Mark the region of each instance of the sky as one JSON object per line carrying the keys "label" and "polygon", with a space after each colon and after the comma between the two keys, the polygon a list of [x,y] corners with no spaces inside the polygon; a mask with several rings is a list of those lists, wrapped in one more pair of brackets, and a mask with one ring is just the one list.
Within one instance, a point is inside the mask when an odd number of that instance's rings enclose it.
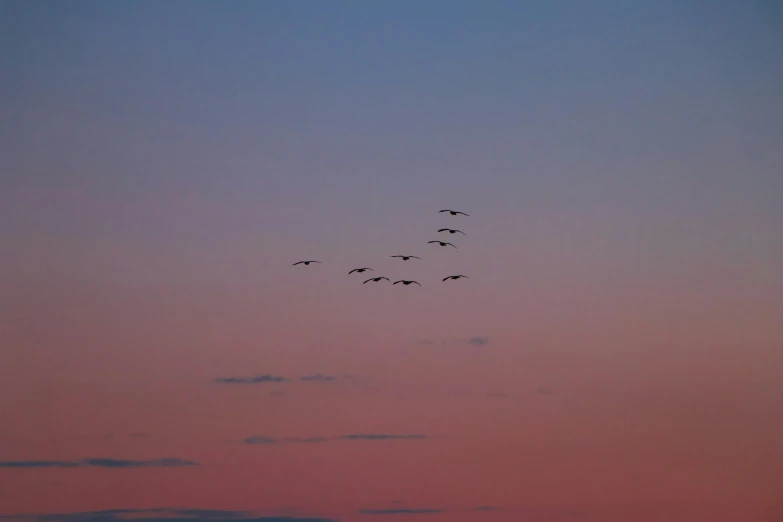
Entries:
{"label": "sky", "polygon": [[[419,520],[466,522],[780,522],[783,516],[783,283],[783,10],[774,1],[468,0],[389,1],[0,0],[0,513],[2,520],[119,522],[123,520],[305,522],[381,522]],[[421,286],[362,281],[371,276],[417,280]],[[307,258],[322,264],[292,265]]]}

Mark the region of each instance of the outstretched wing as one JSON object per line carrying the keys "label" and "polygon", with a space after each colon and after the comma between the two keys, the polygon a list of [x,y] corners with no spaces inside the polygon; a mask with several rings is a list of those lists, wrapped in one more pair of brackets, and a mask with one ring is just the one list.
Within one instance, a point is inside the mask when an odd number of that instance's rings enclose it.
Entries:
{"label": "outstretched wing", "polygon": [[384,279],[388,281],[390,281],[389,278],[385,277],[381,277],[378,279]]}
{"label": "outstretched wing", "polygon": [[451,210],[445,209],[443,210],[439,210],[439,213],[444,212],[451,212]]}
{"label": "outstretched wing", "polygon": [[419,259],[422,259],[416,256],[409,256],[413,258],[421,260]]}
{"label": "outstretched wing", "polygon": [[392,284],[394,285],[399,284],[397,283],[403,282],[401,279],[400,281],[396,281]]}
{"label": "outstretched wing", "polygon": [[439,229],[438,232],[446,231],[450,231],[452,229],[445,228],[441,228],[443,229]]}
{"label": "outstretched wing", "polygon": [[455,230],[455,231],[460,233],[464,235],[468,235],[463,232],[464,231],[459,230]]}
{"label": "outstretched wing", "polygon": [[358,271],[360,269],[355,269],[351,270],[348,274],[349,275],[354,272]]}
{"label": "outstretched wing", "polygon": [[448,276],[444,278],[441,280],[444,282],[452,277],[453,276]]}
{"label": "outstretched wing", "polygon": [[363,270],[375,271],[373,269],[369,268],[363,268]]}
{"label": "outstretched wing", "polygon": [[440,241],[428,241],[428,244],[433,243],[440,243]]}
{"label": "outstretched wing", "polygon": [[294,266],[305,262],[303,261],[299,261],[301,262],[297,262],[292,265]]}
{"label": "outstretched wing", "polygon": [[389,256],[392,257],[405,257],[401,255],[391,255],[393,256]]}
{"label": "outstretched wing", "polygon": [[457,214],[462,214],[466,216],[470,216],[469,215],[465,213],[460,211],[456,211]]}
{"label": "outstretched wing", "polygon": [[420,286],[422,286],[421,284],[416,281],[411,281],[411,283],[415,283]]}
{"label": "outstretched wing", "polygon": [[367,279],[367,280],[363,282],[363,284],[367,284],[366,283],[373,280],[373,278],[371,278]]}
{"label": "outstretched wing", "polygon": [[455,248],[456,249],[457,247],[451,243],[447,242],[446,244],[451,246]]}
{"label": "outstretched wing", "polygon": [[458,276],[464,278],[468,278],[470,277],[463,275]]}

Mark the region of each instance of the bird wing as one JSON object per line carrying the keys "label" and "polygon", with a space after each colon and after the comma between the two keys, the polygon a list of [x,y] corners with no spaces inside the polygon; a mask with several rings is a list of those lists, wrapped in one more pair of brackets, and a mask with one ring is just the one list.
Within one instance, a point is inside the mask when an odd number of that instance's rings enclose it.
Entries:
{"label": "bird wing", "polygon": [[385,277],[381,277],[378,279],[384,279],[388,281],[390,281],[389,278]]}
{"label": "bird wing", "polygon": [[401,255],[391,255],[393,256],[389,256],[392,257],[405,257]]}
{"label": "bird wing", "polygon": [[451,243],[449,243],[447,242],[446,244],[451,246],[455,248],[456,249],[457,247]]}
{"label": "bird wing", "polygon": [[444,282],[452,277],[450,276],[448,276],[444,278],[443,279],[442,281]]}
{"label": "bird wing", "polygon": [[299,261],[301,262],[297,262],[293,264],[294,266],[305,262],[303,261]]}
{"label": "bird wing", "polygon": [[451,212],[451,210],[445,209],[444,210],[440,210],[439,213],[444,212]]}
{"label": "bird wing", "polygon": [[371,278],[367,279],[367,280],[362,283],[365,284],[370,281],[374,279],[372,278]]}
{"label": "bird wing", "polygon": [[460,277],[465,278],[470,278],[468,276],[460,275]]}
{"label": "bird wing", "polygon": [[458,232],[464,235],[468,235],[466,234],[460,230],[456,230],[456,232]]}
{"label": "bird wing", "polygon": [[320,261],[313,260],[309,262],[322,263]]}
{"label": "bird wing", "polygon": [[367,270],[374,271],[373,269],[369,268],[365,268],[362,270]]}
{"label": "bird wing", "polygon": [[415,258],[420,260],[422,258],[420,258],[416,256],[411,256],[409,257]]}
{"label": "bird wing", "polygon": [[440,241],[428,241],[428,244],[433,243],[440,243]]}
{"label": "bird wing", "polygon": [[354,269],[352,270],[348,273],[349,275],[354,272],[358,270],[359,269]]}
{"label": "bird wing", "polygon": [[422,286],[421,284],[416,281],[411,281],[411,283],[415,283],[420,286]]}
{"label": "bird wing", "polygon": [[451,229],[445,228],[441,228],[443,229],[439,229],[438,232],[440,232],[449,230]]}
{"label": "bird wing", "polygon": [[458,214],[462,214],[466,216],[470,216],[469,215],[463,212],[457,211]]}
{"label": "bird wing", "polygon": [[398,281],[396,281],[392,284],[395,285],[398,283],[402,282],[402,280]]}

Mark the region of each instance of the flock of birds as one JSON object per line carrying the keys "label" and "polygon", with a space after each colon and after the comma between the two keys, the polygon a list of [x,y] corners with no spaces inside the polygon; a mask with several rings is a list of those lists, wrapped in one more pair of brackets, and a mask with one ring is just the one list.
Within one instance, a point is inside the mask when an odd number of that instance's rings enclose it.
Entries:
{"label": "flock of birds", "polygon": [[[456,249],[458,248],[450,242],[437,240],[427,241],[427,244],[437,244],[442,247],[450,246]],[[379,282],[383,280],[391,282],[390,279],[384,276],[371,277],[363,282],[362,285],[371,282]],[[416,259],[421,260],[421,258],[414,255],[398,255],[389,256],[393,258],[399,258],[403,261],[407,261],[411,259]],[[464,212],[447,209],[439,210],[438,214],[446,212],[453,216],[461,215],[470,216]],[[467,235],[461,230],[449,228],[441,228],[437,232],[447,232],[452,235],[456,233]],[[392,283],[394,285],[401,283],[406,286],[413,284],[422,285],[418,282],[414,280],[406,280],[402,279]],[[360,274],[369,271],[374,271],[372,268],[366,267],[352,269],[348,274],[358,273]],[[459,274],[444,277],[441,282],[449,280],[457,280],[463,278],[468,278],[468,276]],[[313,260],[304,260],[292,264],[295,266],[300,264],[307,266],[313,263],[321,263],[321,261]]]}

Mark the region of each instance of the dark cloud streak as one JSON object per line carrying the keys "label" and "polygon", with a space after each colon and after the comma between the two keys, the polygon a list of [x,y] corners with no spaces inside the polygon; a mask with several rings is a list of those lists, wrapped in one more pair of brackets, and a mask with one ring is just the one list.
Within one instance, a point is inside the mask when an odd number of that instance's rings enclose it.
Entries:
{"label": "dark cloud streak", "polygon": [[34,460],[26,461],[0,461],[0,468],[66,468],[89,467],[118,468],[161,467],[176,467],[199,466],[197,462],[175,458],[166,458],[146,461],[128,460],[105,458],[91,458],[73,461],[38,461]]}

